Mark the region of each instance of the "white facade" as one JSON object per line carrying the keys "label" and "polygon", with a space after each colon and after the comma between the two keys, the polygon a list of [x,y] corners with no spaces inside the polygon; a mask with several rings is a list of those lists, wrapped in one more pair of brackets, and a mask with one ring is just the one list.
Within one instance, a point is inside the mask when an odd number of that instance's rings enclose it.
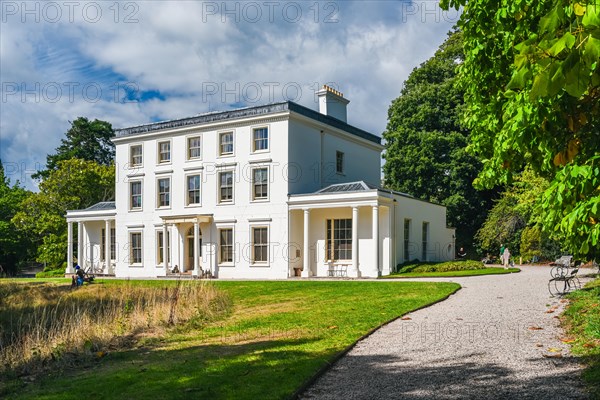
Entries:
{"label": "white facade", "polygon": [[[77,264],[120,277],[161,277],[176,272],[223,278],[258,278],[285,279],[302,270],[302,276],[329,276],[333,269],[347,276],[372,277],[388,273],[408,255],[409,259],[426,257],[430,261],[452,259],[454,254],[453,231],[446,228],[445,208],[377,188],[380,180],[380,138],[344,123],[346,101],[339,92],[324,88],[320,93],[321,113],[287,102],[146,125],[119,130],[115,139],[117,175],[115,202],[96,205],[86,210],[68,211],[67,218],[70,233],[77,226]],[[408,252],[404,252],[404,219],[410,219]],[[69,242],[67,273],[73,271],[73,245]],[[103,233],[114,228],[113,240]],[[423,221],[428,224],[425,241],[423,237]]]}

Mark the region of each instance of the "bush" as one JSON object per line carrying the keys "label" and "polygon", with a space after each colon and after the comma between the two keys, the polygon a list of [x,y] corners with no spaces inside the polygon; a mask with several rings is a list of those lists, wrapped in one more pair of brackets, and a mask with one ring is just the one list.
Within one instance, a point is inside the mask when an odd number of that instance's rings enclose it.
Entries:
{"label": "bush", "polygon": [[418,272],[416,273],[431,272],[448,272],[452,271],[475,270],[486,268],[483,262],[471,260],[461,260],[457,261],[451,261],[440,263],[413,263],[403,266],[399,264],[399,273]]}
{"label": "bush", "polygon": [[36,278],[47,278],[60,277],[64,277],[65,273],[65,269],[45,269],[45,270],[36,274]]}

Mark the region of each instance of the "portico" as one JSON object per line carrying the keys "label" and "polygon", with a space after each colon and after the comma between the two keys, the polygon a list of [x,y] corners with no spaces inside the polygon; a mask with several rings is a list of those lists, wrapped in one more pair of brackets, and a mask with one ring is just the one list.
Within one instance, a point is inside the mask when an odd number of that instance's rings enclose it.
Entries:
{"label": "portico", "polygon": [[[175,271],[184,272],[190,272],[192,276],[200,276],[202,272],[216,273],[214,269],[216,264],[210,238],[211,232],[212,215],[185,215],[181,216],[163,216],[158,235],[162,245],[158,245],[161,252],[157,258],[159,262],[157,267],[163,270],[165,276]],[[163,238],[167,238],[167,244],[165,247]],[[202,241],[203,237],[209,239]]]}
{"label": "portico", "polygon": [[[97,274],[113,275],[118,251],[115,238],[115,222],[116,212],[114,202],[101,202],[82,210],[69,211],[67,217],[67,234],[68,238],[67,263],[66,273],[74,273],[75,264],[79,265],[86,270],[92,271]],[[74,242],[74,227],[76,223],[77,238]],[[74,258],[74,251],[75,243],[77,247],[76,262]]]}
{"label": "portico", "polygon": [[358,183],[333,185],[312,194],[291,196],[289,201],[290,223],[290,245],[303,251],[296,251],[298,257],[290,257],[290,274],[293,275],[294,268],[302,268],[302,277],[321,277],[332,276],[331,271],[342,265],[347,277],[376,277],[389,273],[392,268],[392,256],[393,248],[391,238],[394,200],[389,197],[382,196],[377,189],[363,182]]}

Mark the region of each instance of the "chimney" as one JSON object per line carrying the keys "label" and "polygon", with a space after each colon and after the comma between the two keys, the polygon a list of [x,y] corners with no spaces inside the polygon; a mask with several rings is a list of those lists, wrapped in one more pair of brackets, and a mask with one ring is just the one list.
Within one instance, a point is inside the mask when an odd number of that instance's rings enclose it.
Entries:
{"label": "chimney", "polygon": [[344,98],[342,93],[326,85],[323,85],[322,89],[317,92],[319,103],[319,112],[347,123],[347,112],[346,107],[349,102],[350,101]]}

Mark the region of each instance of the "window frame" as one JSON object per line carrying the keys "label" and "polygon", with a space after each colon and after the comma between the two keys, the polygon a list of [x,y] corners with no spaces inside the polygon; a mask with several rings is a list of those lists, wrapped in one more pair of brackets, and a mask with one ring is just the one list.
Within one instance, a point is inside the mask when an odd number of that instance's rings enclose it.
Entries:
{"label": "window frame", "polygon": [[[143,231],[129,231],[129,266],[141,266],[143,263]],[[134,247],[134,243],[133,236],[135,235],[139,235],[139,261],[136,261],[135,257],[135,253],[136,247]]]}
{"label": "window frame", "polygon": [[[139,179],[137,180],[130,180],[129,183],[129,211],[142,211],[143,209],[143,180]],[[140,187],[139,194],[134,195],[140,198],[139,205],[140,203],[139,207],[134,207],[134,202],[133,185],[139,183]]]}
{"label": "window frame", "polygon": [[[110,228],[111,233],[110,242],[110,253],[111,261],[116,260],[116,228]],[[105,261],[105,244],[106,234],[106,230],[104,226],[101,230],[100,253],[100,261]]]}
{"label": "window frame", "polygon": [[[185,207],[196,207],[202,205],[202,175],[199,171],[198,173],[191,173],[185,175]],[[190,197],[189,178],[198,176],[198,184],[199,186],[197,190],[198,192],[198,203],[189,203]]]}
{"label": "window frame", "polygon": [[[326,223],[325,230],[325,238],[326,244],[325,261],[328,262],[351,261],[353,256],[352,251],[354,237],[352,237],[352,218],[329,218],[324,222]],[[336,232],[340,235],[343,230],[345,233],[346,237],[342,238],[336,238]],[[341,248],[337,246],[342,245],[342,240],[347,248]],[[340,221],[344,221],[344,227],[340,226]],[[343,252],[346,258],[339,257]],[[338,226],[336,229],[336,221],[338,221]],[[338,256],[336,258],[336,251]]]}
{"label": "window frame", "polygon": [[[270,151],[270,131],[269,126],[259,126],[255,127],[252,127],[251,140],[252,141],[251,145],[252,153],[264,153]],[[263,130],[267,131],[266,132],[266,137],[256,139],[256,133]],[[266,140],[266,148],[257,148],[257,141],[264,141]]]}
{"label": "window frame", "polygon": [[[231,204],[235,204],[235,170],[221,170],[223,171],[218,171],[217,176],[217,204],[221,205],[222,204],[227,205]],[[223,200],[222,195],[222,187],[223,189],[221,175],[226,173],[230,173],[232,177],[231,178],[231,199]]]}
{"label": "window frame", "polygon": [[344,175],[345,173],[345,153],[339,150],[336,150],[336,159],[335,163],[336,169],[336,174]]}
{"label": "window frame", "polygon": [[404,247],[403,251],[404,261],[409,261],[410,255],[409,249],[410,241],[410,233],[412,221],[411,219],[406,218],[404,219],[403,234],[403,241]]}
{"label": "window frame", "polygon": [[[172,160],[172,144],[171,140],[159,140],[161,141],[157,141],[157,164],[163,165],[164,164],[170,164]],[[166,159],[162,159],[162,155],[163,153],[161,150],[161,145],[164,144],[168,144],[168,160]]]}
{"label": "window frame", "polygon": [[[166,209],[171,208],[171,199],[172,187],[171,182],[172,180],[170,176],[166,177],[160,177],[156,178],[156,209]],[[166,192],[166,202],[168,204],[162,205],[161,202],[161,196],[165,194],[165,193],[161,192],[160,185],[160,181],[168,181],[168,192]]]}
{"label": "window frame", "polygon": [[[143,165],[143,144],[139,143],[140,144],[131,144],[129,147],[129,167],[131,168],[135,168],[142,167]],[[139,163],[135,163],[134,160],[133,148],[140,148],[140,152],[139,156],[141,160],[140,161]]]}
{"label": "window frame", "polygon": [[[218,266],[235,266],[235,231],[233,226],[222,226],[217,228],[218,236],[218,244],[219,248],[218,253]],[[231,234],[231,242],[224,245],[222,241],[223,237],[222,236],[222,231],[229,231]],[[231,259],[223,260],[223,254],[224,256],[223,249],[225,247],[230,247],[231,249],[230,255]]]}
{"label": "window frame", "polygon": [[[164,266],[163,253],[164,243],[162,239],[163,233],[163,229],[157,229],[156,232],[156,251],[157,249],[156,258],[156,266]],[[171,254],[170,230],[167,228],[167,258],[170,264],[172,259]]]}
{"label": "window frame", "polygon": [[[230,157],[235,155],[235,132],[233,131],[228,131],[230,130],[226,131],[218,132],[218,136],[217,147],[218,145],[217,153],[219,157]],[[223,143],[222,140],[223,136],[230,134],[231,136],[231,142],[229,143]],[[231,146],[231,152],[223,152],[223,147],[224,145],[228,145],[230,144]]]}
{"label": "window frame", "polygon": [[[201,160],[202,160],[202,152],[203,148],[202,139],[202,135],[193,135],[191,136],[187,136],[186,139],[186,160],[190,161]],[[199,143],[198,147],[193,147],[193,149],[190,145],[190,141],[195,139],[198,139]],[[191,154],[191,150],[194,149],[199,149],[199,155],[197,156],[192,156]]]}
{"label": "window frame", "polygon": [[420,261],[427,261],[428,246],[429,236],[429,222],[423,220],[422,225],[422,260]]}
{"label": "window frame", "polygon": [[[250,264],[254,266],[268,266],[270,263],[270,230],[268,225],[255,225],[250,227],[250,252],[251,250],[250,259]],[[260,229],[261,230],[265,229],[265,242],[257,244],[255,240],[255,231]],[[259,246],[267,251],[265,255],[266,259],[257,261],[256,258],[256,246]]]}
{"label": "window frame", "polygon": [[[259,166],[251,168],[251,202],[262,202],[269,201],[270,187],[270,170],[268,166]],[[257,184],[255,180],[255,171],[259,170],[266,170],[266,182],[259,185],[262,186],[266,186],[266,197],[256,197],[256,188]]]}

